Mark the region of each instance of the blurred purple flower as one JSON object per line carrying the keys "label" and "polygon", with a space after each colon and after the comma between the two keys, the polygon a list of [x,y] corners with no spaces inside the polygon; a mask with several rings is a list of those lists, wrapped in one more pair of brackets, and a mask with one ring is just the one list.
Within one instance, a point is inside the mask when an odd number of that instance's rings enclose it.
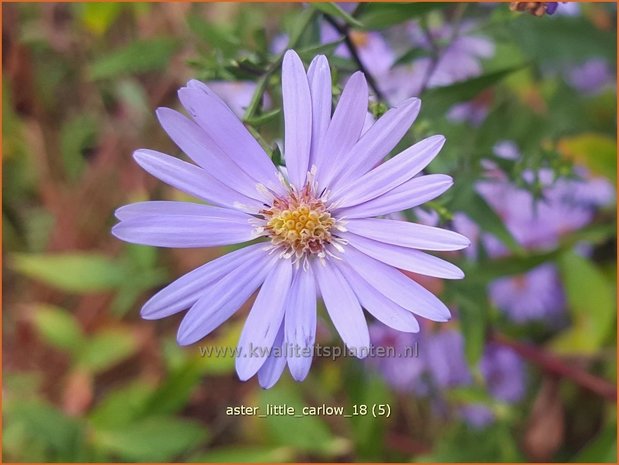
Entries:
{"label": "blurred purple flower", "polygon": [[152,201],[130,204],[115,211],[120,223],[113,228],[113,235],[125,241],[153,246],[190,248],[223,246],[263,239],[259,242],[231,252],[177,279],[146,302],[141,313],[144,319],[158,319],[189,309],[179,327],[177,339],[182,346],[198,342],[232,316],[256,290],[260,289],[241,333],[235,370],[243,381],[258,373],[261,386],[270,387],[278,380],[287,364],[295,380],[305,379],[311,365],[316,326],[316,297],[319,292],[335,327],[350,350],[361,358],[368,353],[369,333],[362,306],[382,322],[404,332],[416,332],[420,328],[414,314],[436,321],[448,321],[451,313],[440,300],[398,269],[450,279],[463,278],[462,271],[448,262],[419,250],[459,250],[470,244],[466,238],[454,232],[407,222],[373,218],[413,207],[438,196],[450,187],[453,179],[444,175],[415,176],[438,154],[445,140],[442,136],[428,137],[383,164],[375,166],[395,147],[416,118],[420,107],[419,99],[409,99],[386,113],[361,136],[367,113],[368,89],[364,75],[357,71],[348,81],[332,116],[330,67],[324,55],[314,58],[307,72],[296,52],[288,51],[283,59],[282,82],[286,179],[226,104],[204,84],[194,80],[179,91],[180,100],[194,121],[171,109],[161,108],[156,113],[167,134],[198,166],[152,150],[137,150],[133,157],[148,172],[176,188],[216,206],[185,202]]}
{"label": "blurred purple flower", "polygon": [[433,43],[446,43],[440,54],[438,62],[434,63],[434,59],[428,56],[415,59],[412,64],[395,66],[388,80],[382,80],[382,84],[387,95],[395,101],[407,97],[419,95],[424,86],[430,88],[448,85],[480,75],[482,71],[481,59],[490,58],[494,53],[494,44],[484,36],[470,34],[476,24],[470,21],[461,25],[456,32],[450,23],[430,29],[428,37],[423,29],[416,23],[411,23],[409,30],[411,44],[415,47],[424,50],[429,54],[433,48]]}
{"label": "blurred purple flower", "polygon": [[[550,249],[556,247],[562,235],[581,228],[592,221],[596,208],[607,205],[614,200],[615,190],[611,183],[601,177],[591,177],[585,168],[575,167],[575,173],[578,177],[573,179],[563,178],[555,180],[552,170],[542,169],[536,172],[527,171],[522,175],[527,182],[539,181],[542,188],[542,198],[538,200],[528,191],[513,185],[493,162],[486,165],[490,179],[478,183],[477,190],[501,217],[507,227],[519,244],[530,250]],[[515,322],[522,323],[533,320],[545,320],[550,323],[559,323],[565,304],[565,298],[556,268],[551,263],[538,267],[522,275],[500,278],[489,285],[489,293],[493,302]],[[481,242],[490,256],[497,257],[508,255],[508,249],[495,237],[479,230],[478,226],[462,213],[455,213],[453,222],[454,228],[472,240],[472,246],[466,251],[467,257],[474,258]],[[495,155],[514,160],[520,156],[518,148],[512,141],[502,141],[495,146]]]}
{"label": "blurred purple flower", "polygon": [[615,82],[615,73],[611,71],[610,67],[607,61],[601,58],[592,58],[580,65],[576,66],[569,71],[567,77],[568,84],[577,90],[585,94],[591,95],[599,93],[605,89],[611,87]]}
{"label": "blurred purple flower", "polygon": [[485,405],[481,404],[469,404],[461,407],[460,406],[459,413],[466,423],[476,429],[482,429],[492,424],[495,420],[495,416],[491,409]]}
{"label": "blurred purple flower", "polygon": [[545,320],[551,323],[556,321],[562,315],[565,303],[564,292],[555,266],[551,264],[544,264],[524,274],[513,277],[500,278],[491,283],[489,287],[490,297],[497,307],[506,312],[512,321],[519,323],[535,320]]}
{"label": "blurred purple flower", "polygon": [[235,115],[241,118],[249,105],[256,87],[256,83],[251,81],[209,81],[207,84],[209,88],[219,96],[229,108],[233,111]]}
{"label": "blurred purple flower", "polygon": [[461,333],[453,330],[447,330],[433,334],[425,339],[424,346],[427,366],[435,385],[441,388],[448,388],[470,384],[472,380],[470,371],[464,356],[464,340]]}
{"label": "blurred purple flower", "polygon": [[[419,357],[376,357],[368,359],[368,363],[375,368],[394,389],[404,392],[412,392],[420,396],[455,388],[467,386],[473,383],[472,375],[464,356],[464,339],[460,332],[450,329],[423,336],[399,333],[383,325],[373,324],[371,328],[373,346],[394,347],[396,355],[405,353],[406,348],[419,343]],[[521,358],[509,348],[490,343],[486,346],[479,364],[479,369],[489,393],[497,401],[512,404],[519,402],[525,395],[526,376],[525,367]],[[479,404],[468,404],[458,408],[458,413],[470,424],[477,427],[482,427],[494,420],[494,414],[487,406]]]}
{"label": "blurred purple flower", "polygon": [[414,392],[421,393],[425,390],[422,381],[422,376],[426,366],[425,361],[419,356],[413,356],[419,354],[415,347],[421,340],[420,333],[413,334],[396,331],[382,324],[376,323],[370,325],[370,334],[372,343],[374,347],[394,348],[395,356],[376,356],[368,357],[368,364],[378,371],[395,390],[402,392]]}
{"label": "blurred purple flower", "polygon": [[525,380],[526,376],[524,363],[520,357],[511,349],[503,346],[496,345],[491,343],[486,346],[480,365],[480,370],[488,388],[493,397],[501,401],[508,403],[515,403],[519,401],[524,397],[525,391]]}

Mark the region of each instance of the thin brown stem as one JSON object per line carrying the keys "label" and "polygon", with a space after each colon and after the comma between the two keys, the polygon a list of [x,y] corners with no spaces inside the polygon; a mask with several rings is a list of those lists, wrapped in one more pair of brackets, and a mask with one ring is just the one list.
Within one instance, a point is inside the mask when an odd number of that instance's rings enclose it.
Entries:
{"label": "thin brown stem", "polygon": [[385,97],[378,85],[374,76],[366,68],[360,57],[357,49],[349,33],[349,29],[348,25],[343,25],[337,22],[334,18],[327,14],[324,15],[325,20],[343,36],[344,42],[353,60],[359,69],[359,70],[363,72],[370,87],[373,91],[379,101],[386,101]]}
{"label": "thin brown stem", "polygon": [[493,342],[510,348],[525,359],[541,368],[545,373],[570,380],[577,385],[594,393],[614,403],[616,401],[617,391],[616,385],[604,379],[594,375],[558,356],[533,345],[512,339],[502,334],[494,332],[489,339]]}

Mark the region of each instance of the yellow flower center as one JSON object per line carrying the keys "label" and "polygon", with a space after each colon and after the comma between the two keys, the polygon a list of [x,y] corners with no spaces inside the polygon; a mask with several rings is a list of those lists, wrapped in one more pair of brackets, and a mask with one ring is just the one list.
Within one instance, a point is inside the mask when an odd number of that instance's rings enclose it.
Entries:
{"label": "yellow flower center", "polygon": [[323,254],[326,246],[332,242],[332,229],[335,224],[335,220],[328,211],[323,201],[314,197],[309,188],[305,187],[300,193],[294,191],[286,198],[276,198],[270,208],[260,211],[266,221],[264,228],[274,246],[282,248],[288,253],[299,257],[309,254]]}

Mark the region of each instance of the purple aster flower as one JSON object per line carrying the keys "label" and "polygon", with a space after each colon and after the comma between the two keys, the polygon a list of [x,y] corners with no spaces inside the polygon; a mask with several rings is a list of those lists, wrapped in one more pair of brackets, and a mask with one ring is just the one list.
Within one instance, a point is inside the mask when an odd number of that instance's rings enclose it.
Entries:
{"label": "purple aster flower", "polygon": [[[552,171],[543,168],[536,173],[524,172],[524,179],[531,183],[536,176],[542,187],[542,198],[538,200],[528,191],[514,186],[493,162],[487,165],[491,179],[478,183],[477,190],[502,218],[515,239],[523,246],[532,250],[555,248],[563,234],[581,228],[592,221],[596,208],[610,204],[615,198],[614,186],[604,178],[592,177],[582,166],[574,169],[579,178],[571,179],[562,178],[555,181]],[[521,275],[501,278],[490,284],[489,293],[492,300],[513,321],[521,323],[533,320],[545,320],[553,324],[560,323],[565,305],[565,297],[555,265],[545,264]],[[472,239],[472,245],[466,252],[470,258],[476,257],[478,244],[482,243],[490,256],[498,257],[508,255],[508,250],[496,237],[480,231],[478,226],[462,213],[455,213],[453,223],[455,229]],[[510,141],[502,141],[495,145],[495,154],[506,159],[517,159],[520,155],[518,147]]]}
{"label": "purple aster flower", "polygon": [[570,86],[583,93],[589,95],[594,95],[599,93],[606,88],[611,87],[615,81],[615,73],[611,71],[610,67],[607,61],[601,58],[592,58],[580,65],[576,66],[570,70],[567,76],[567,81]]}
{"label": "purple aster flower", "polygon": [[426,391],[421,378],[426,368],[425,360],[420,356],[417,346],[421,342],[420,333],[414,334],[401,332],[379,323],[370,324],[370,334],[373,347],[390,348],[394,351],[388,356],[380,356],[376,355],[367,358],[369,365],[379,372],[394,389],[401,392],[416,392],[420,394]]}
{"label": "purple aster flower", "polygon": [[551,323],[557,321],[563,313],[565,304],[565,296],[556,267],[552,264],[544,264],[522,275],[500,278],[492,282],[489,286],[489,292],[491,299],[497,307],[506,313],[512,321],[519,323],[535,320],[545,320]]}
{"label": "purple aster flower", "polygon": [[424,346],[427,366],[432,378],[436,385],[442,389],[471,384],[472,377],[464,356],[464,340],[461,333],[453,330],[448,330],[436,333],[426,338]]}
{"label": "purple aster flower", "polygon": [[480,370],[490,393],[498,400],[508,403],[515,403],[519,401],[524,397],[525,391],[525,382],[526,374],[523,360],[511,349],[506,347],[493,344],[488,344],[484,350],[484,354],[480,362]]}
{"label": "purple aster flower", "polygon": [[[402,392],[412,392],[419,396],[425,396],[453,388],[467,386],[473,383],[471,371],[464,357],[464,340],[461,333],[451,329],[432,334],[427,334],[422,338],[417,334],[402,333],[380,324],[374,324],[370,326],[373,346],[393,347],[395,356],[389,357],[368,357],[368,363],[382,375],[387,383],[395,389]],[[517,403],[525,396],[526,376],[524,363],[520,357],[509,348],[492,344],[487,345],[478,366],[488,392],[497,401],[509,404]],[[494,414],[488,406],[480,404],[467,404],[458,407],[456,411],[469,424],[477,428],[483,427],[494,421]],[[413,344],[418,344],[418,357],[401,357]],[[445,402],[440,395],[434,399],[440,407]]]}
{"label": "purple aster flower", "polygon": [[156,112],[169,137],[197,164],[191,164],[152,150],[138,150],[133,156],[145,170],[167,183],[210,204],[160,201],[135,203],[116,210],[120,222],[112,230],[117,237],[128,242],[163,247],[211,247],[258,241],[210,262],[176,280],[147,301],[140,312],[145,319],[159,319],[188,309],[176,335],[179,345],[189,345],[202,339],[234,314],[255,291],[260,289],[239,338],[236,371],[243,381],[257,374],[262,387],[270,387],[278,380],[287,364],[294,379],[304,380],[310,368],[316,328],[316,301],[319,294],[336,329],[349,349],[361,358],[368,353],[369,332],[362,308],[387,325],[406,332],[418,332],[417,315],[436,321],[448,321],[451,313],[438,298],[402,273],[399,269],[432,276],[457,279],[464,275],[456,266],[420,250],[446,251],[465,248],[470,241],[457,233],[423,225],[375,217],[414,207],[443,193],[453,182],[448,175],[417,176],[441,149],[445,138],[436,135],[423,140],[386,162],[379,164],[402,138],[419,113],[420,101],[410,98],[386,113],[361,135],[367,114],[368,90],[364,75],[358,71],[348,81],[332,115],[330,67],[324,55],[314,58],[307,73],[297,53],[288,50],[282,64],[285,177],[226,104],[204,84],[193,80],[179,91],[180,100],[192,119],[165,107]]}

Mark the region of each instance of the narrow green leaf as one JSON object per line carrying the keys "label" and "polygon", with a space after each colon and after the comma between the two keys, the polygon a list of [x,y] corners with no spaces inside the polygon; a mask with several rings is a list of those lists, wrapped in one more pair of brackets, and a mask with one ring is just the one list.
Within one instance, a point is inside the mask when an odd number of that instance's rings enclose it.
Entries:
{"label": "narrow green leaf", "polygon": [[16,271],[60,290],[75,293],[86,293],[106,291],[117,287],[124,281],[124,271],[121,266],[106,256],[93,253],[76,253],[52,254],[14,254],[11,258],[9,266]]}
{"label": "narrow green leaf", "polygon": [[428,2],[418,2],[416,3],[367,3],[362,10],[357,19],[368,29],[382,29],[399,24],[424,15],[432,11],[444,9],[450,6],[450,3]]}
{"label": "narrow green leaf", "polygon": [[565,332],[559,335],[552,343],[552,347],[559,352],[580,354],[587,353],[593,353],[602,347],[612,333],[616,316],[615,297],[614,287],[602,272],[592,261],[573,252],[567,252],[559,258],[559,267],[567,297],[569,310],[573,320],[573,325]]}
{"label": "narrow green leaf", "polygon": [[40,335],[50,344],[60,349],[68,351],[73,354],[79,349],[84,341],[83,334],[80,325],[70,313],[63,309],[50,305],[42,304],[38,304],[36,311],[33,316],[33,321]]}
{"label": "narrow green leaf", "polygon": [[66,175],[72,182],[77,179],[86,163],[87,152],[94,144],[96,136],[96,123],[90,115],[83,114],[75,117],[64,123],[61,128],[60,137],[61,153]]}
{"label": "narrow green leaf", "polygon": [[144,411],[144,406],[152,394],[153,388],[142,381],[138,381],[112,390],[92,409],[88,416],[91,423],[98,429],[111,429],[132,423],[143,415]]}
{"label": "narrow green leaf", "polygon": [[[321,454],[329,454],[339,448],[339,441],[334,437],[324,421],[320,416],[307,416],[297,417],[286,415],[282,416],[268,416],[264,419],[268,432],[275,444],[292,447],[300,451]],[[298,391],[281,382],[274,387],[261,392],[259,405],[285,405],[293,407],[298,414],[302,414],[302,410],[307,404],[298,396]]]}
{"label": "narrow green leaf", "polygon": [[97,430],[93,431],[93,440],[97,446],[111,453],[124,460],[140,462],[145,461],[153,461],[162,462],[169,461],[192,450],[206,439],[206,429],[197,423],[172,417],[152,417],[121,427],[117,427],[113,429]]}
{"label": "narrow green leaf", "polygon": [[312,7],[328,15],[341,19],[351,26],[359,27],[363,27],[364,25],[336,4],[331,2],[317,2],[315,3],[311,3]]}
{"label": "narrow green leaf", "polygon": [[173,54],[176,50],[179,44],[176,39],[163,37],[154,39],[135,41],[124,47],[114,51],[95,60],[88,68],[90,78],[94,80],[113,78],[120,76],[147,72],[151,71],[162,70],[168,65]]}
{"label": "narrow green leaf", "polygon": [[427,103],[424,111],[426,116],[431,116],[442,115],[447,112],[450,107],[457,103],[469,101],[486,89],[493,86],[509,75],[524,68],[524,65],[521,65],[501,70],[488,73],[478,77],[446,86],[429,89],[422,96],[423,101]]}
{"label": "narrow green leaf", "polygon": [[453,200],[449,207],[454,211],[461,211],[467,214],[482,230],[495,236],[507,247],[513,252],[519,254],[523,253],[523,249],[517,242],[505,225],[501,218],[476,191],[470,188],[474,181],[466,179],[462,179],[456,183],[449,194]]}
{"label": "narrow green leaf", "polygon": [[132,355],[137,348],[137,342],[132,333],[122,328],[111,328],[104,329],[88,339],[79,355],[77,362],[83,369],[93,373],[98,373],[104,371],[109,368]]}
{"label": "narrow green leaf", "polygon": [[294,452],[291,448],[283,447],[267,447],[255,446],[251,447],[243,446],[231,446],[229,447],[222,447],[210,450],[207,454],[200,454],[190,460],[190,462],[205,463],[278,463],[294,461]]}

